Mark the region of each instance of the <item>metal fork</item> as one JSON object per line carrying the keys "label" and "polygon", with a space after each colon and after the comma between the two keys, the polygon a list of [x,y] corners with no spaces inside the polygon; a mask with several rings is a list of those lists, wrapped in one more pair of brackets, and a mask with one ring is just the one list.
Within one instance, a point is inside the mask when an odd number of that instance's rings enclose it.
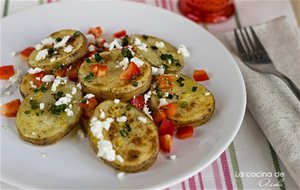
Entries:
{"label": "metal fork", "polygon": [[[251,26],[250,25],[249,29],[246,28],[234,29],[234,35],[237,48],[239,55],[239,56],[246,65],[250,68],[256,71],[261,73],[272,74],[282,79],[292,91],[300,102],[300,91],[299,89],[292,80],[291,80],[285,75],[280,72],[276,69],[262,44]],[[248,31],[250,29],[251,34],[250,35]]]}

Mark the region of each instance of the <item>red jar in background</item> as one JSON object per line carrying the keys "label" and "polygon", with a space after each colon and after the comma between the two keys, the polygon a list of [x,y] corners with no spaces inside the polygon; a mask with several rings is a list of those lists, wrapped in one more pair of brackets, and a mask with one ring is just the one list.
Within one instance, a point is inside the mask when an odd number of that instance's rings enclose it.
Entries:
{"label": "red jar in background", "polygon": [[217,23],[223,21],[224,21],[234,14],[234,7],[233,0],[179,0],[178,3],[179,10],[180,10],[182,14],[196,22],[213,23]]}

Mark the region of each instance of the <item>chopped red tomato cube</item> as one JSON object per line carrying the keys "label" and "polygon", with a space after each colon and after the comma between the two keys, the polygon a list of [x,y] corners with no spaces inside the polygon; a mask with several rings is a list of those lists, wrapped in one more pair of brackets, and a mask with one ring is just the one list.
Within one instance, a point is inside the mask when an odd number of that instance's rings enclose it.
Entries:
{"label": "chopped red tomato cube", "polygon": [[125,36],[126,36],[126,30],[122,30],[120,31],[119,31],[113,34],[113,37],[116,38],[121,38]]}
{"label": "chopped red tomato cube", "polygon": [[166,115],[165,110],[159,109],[153,116],[153,118],[154,122],[158,125],[159,124],[165,119],[167,118],[167,113]]}
{"label": "chopped red tomato cube", "polygon": [[66,76],[72,81],[77,82],[78,80],[78,71],[80,66],[82,62],[83,61],[79,61],[75,63],[70,66],[66,71]]}
{"label": "chopped red tomato cube", "polygon": [[130,101],[132,105],[136,107],[137,109],[142,110],[144,106],[145,102],[144,101],[144,97],[141,95],[137,95],[139,96],[136,96]]}
{"label": "chopped red tomato cube", "polygon": [[7,65],[5,66],[1,66],[0,69],[0,79],[3,80],[9,79],[9,78],[15,74],[14,70],[14,66],[12,65]]}
{"label": "chopped red tomato cube", "polygon": [[163,151],[170,153],[172,147],[173,141],[173,136],[172,136],[168,134],[164,135],[159,137],[160,147]]}
{"label": "chopped red tomato cube", "polygon": [[161,136],[167,134],[171,135],[173,136],[176,130],[177,126],[177,125],[170,120],[168,119],[164,119],[161,124],[159,128],[159,135]]}
{"label": "chopped red tomato cube", "polygon": [[184,139],[192,137],[194,133],[194,128],[191,126],[188,126],[181,128],[177,131],[176,136],[180,139]]}
{"label": "chopped red tomato cube", "polygon": [[164,109],[166,114],[167,114],[168,117],[172,117],[175,116],[175,115],[177,111],[177,103],[173,102],[173,103],[168,104],[162,107],[162,109]]}
{"label": "chopped red tomato cube", "polygon": [[96,38],[100,37],[103,33],[103,31],[101,27],[99,26],[95,27],[90,27],[88,33],[89,34],[93,34]]}
{"label": "chopped red tomato cube", "polygon": [[8,117],[15,117],[17,114],[19,107],[21,103],[20,99],[15,99],[17,100],[14,100],[5,104],[1,105],[0,110],[1,115]]}
{"label": "chopped red tomato cube", "polygon": [[42,83],[42,79],[45,75],[45,73],[46,72],[42,71],[41,72],[33,74],[32,73],[33,82],[37,87],[41,85]]}
{"label": "chopped red tomato cube", "polygon": [[127,69],[121,73],[120,78],[121,79],[125,80],[129,80],[133,78],[135,76],[139,74],[140,74],[140,68],[135,64],[136,63],[130,62]]}
{"label": "chopped red tomato cube", "polygon": [[95,65],[91,65],[90,67],[90,71],[94,73],[96,75],[94,76],[101,77],[106,75],[107,67],[108,69],[107,65],[102,65],[99,64]]}
{"label": "chopped red tomato cube", "polygon": [[204,81],[209,80],[209,78],[205,70],[194,70],[193,77],[195,81]]}
{"label": "chopped red tomato cube", "polygon": [[164,75],[160,75],[162,76],[158,76],[158,84],[159,88],[164,89],[172,88],[176,79],[176,77],[172,75],[173,76]]}
{"label": "chopped red tomato cube", "polygon": [[94,110],[94,109],[98,104],[98,102],[96,98],[94,97],[90,98],[87,100],[83,100],[80,104],[81,109],[82,107],[83,113],[84,114],[82,114],[85,119],[88,119],[93,114]]}
{"label": "chopped red tomato cube", "polygon": [[24,49],[20,52],[20,54],[22,58],[27,59],[30,55],[35,49],[34,47],[28,47]]}

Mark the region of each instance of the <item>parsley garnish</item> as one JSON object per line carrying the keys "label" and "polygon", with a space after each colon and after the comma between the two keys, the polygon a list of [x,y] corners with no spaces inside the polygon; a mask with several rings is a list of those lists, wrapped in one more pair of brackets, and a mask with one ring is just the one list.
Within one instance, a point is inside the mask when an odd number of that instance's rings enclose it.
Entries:
{"label": "parsley garnish", "polygon": [[31,106],[31,109],[38,109],[39,107],[39,103],[35,100],[30,100],[29,102]]}
{"label": "parsley garnish", "polygon": [[152,45],[151,48],[154,50],[158,50],[157,46]]}
{"label": "parsley garnish", "polygon": [[37,89],[34,89],[33,92],[36,93],[40,90]]}
{"label": "parsley garnish", "polygon": [[84,60],[88,63],[92,63],[90,59],[88,58],[87,58]]}
{"label": "parsley garnish", "polygon": [[54,98],[56,101],[60,99],[63,95],[63,92],[62,91],[58,91],[55,95],[54,93]]}
{"label": "parsley garnish", "polygon": [[182,101],[180,104],[181,109],[182,108],[185,108],[187,106],[187,102],[186,101]]}
{"label": "parsley garnish", "polygon": [[46,92],[47,90],[48,89],[44,86],[43,86],[39,89],[43,92]]}
{"label": "parsley garnish", "polygon": [[184,80],[185,82],[184,78],[180,77],[175,81],[180,85],[178,86],[183,87],[184,85]]}
{"label": "parsley garnish", "polygon": [[127,137],[128,136],[130,131],[131,131],[131,128],[129,124],[127,123],[125,123],[125,125],[120,131],[121,136],[123,137]]}
{"label": "parsley garnish", "polygon": [[127,106],[126,104],[126,109],[128,112],[131,108],[131,105],[129,104]]}
{"label": "parsley garnish", "polygon": [[195,86],[193,87],[192,88],[192,92],[196,92],[197,91],[197,87]]}
{"label": "parsley garnish", "polygon": [[60,115],[62,111],[63,112],[67,107],[67,105],[65,104],[60,105],[56,106],[54,103],[50,108],[49,110],[51,113],[52,114],[56,115]]}
{"label": "parsley garnish", "polygon": [[129,61],[132,57],[133,58],[132,52],[128,49],[123,49],[121,53],[122,53],[123,57],[125,57],[129,59]]}
{"label": "parsley garnish", "polygon": [[59,42],[63,39],[59,37],[57,39],[56,37],[56,42]]}
{"label": "parsley garnish", "polygon": [[55,51],[56,50],[52,47],[47,49],[48,53],[48,54],[50,57],[54,55]]}
{"label": "parsley garnish", "polygon": [[24,114],[28,115],[29,113],[30,115],[30,110],[26,110],[28,111],[24,111]]}
{"label": "parsley garnish", "polygon": [[85,80],[89,82],[94,78],[94,73],[89,73],[88,75],[84,77]]}
{"label": "parsley garnish", "polygon": [[170,94],[166,97],[169,99],[173,99],[173,94]]}
{"label": "parsley garnish", "polygon": [[143,39],[147,40],[148,38],[148,36],[146,35],[142,35]]}
{"label": "parsley garnish", "polygon": [[164,94],[162,90],[158,89],[157,90],[157,95],[159,98],[163,98]]}
{"label": "parsley garnish", "polygon": [[80,33],[81,32],[77,31],[73,34],[74,36],[75,37],[76,37],[80,35]]}
{"label": "parsley garnish", "polygon": [[121,44],[122,46],[126,46],[130,44],[129,43],[128,35],[126,35],[126,36],[122,38]]}
{"label": "parsley garnish", "polygon": [[138,82],[134,81],[133,83],[132,81],[132,86],[137,87],[138,86]]}

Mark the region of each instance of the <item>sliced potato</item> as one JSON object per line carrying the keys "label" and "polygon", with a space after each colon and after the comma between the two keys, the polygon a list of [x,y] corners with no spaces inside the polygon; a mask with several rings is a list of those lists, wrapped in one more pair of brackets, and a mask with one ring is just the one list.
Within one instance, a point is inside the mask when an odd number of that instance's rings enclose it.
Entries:
{"label": "sliced potato", "polygon": [[[79,88],[72,82],[68,82],[64,85],[58,85],[56,92],[52,92],[50,88],[43,92],[42,91],[36,92],[38,93],[33,92],[26,96],[24,100],[21,104],[17,114],[16,120],[16,124],[20,137],[24,140],[33,144],[38,145],[46,145],[51,144],[56,142],[65,136],[78,122],[80,118],[81,113],[81,109],[79,105],[82,98],[82,94]],[[55,106],[55,102],[61,97],[63,97],[67,94],[71,94],[72,90],[74,93],[74,88],[76,88],[76,93],[72,97],[70,104],[66,105],[59,106]],[[69,112],[73,113],[68,116],[67,111],[66,113],[66,108],[69,108]]]}
{"label": "sliced potato", "polygon": [[[151,65],[156,67],[160,67],[161,65],[165,68],[165,72],[168,73],[177,72],[183,68],[185,60],[183,56],[177,52],[178,50],[174,46],[167,42],[163,40],[156,37],[145,35],[135,34],[137,35],[134,35],[130,36],[130,44],[134,47],[134,51],[150,62]],[[142,44],[143,43],[147,45],[147,50],[145,50],[137,45],[136,40],[140,40]],[[157,44],[159,44],[160,42],[161,46]]]}
{"label": "sliced potato", "polygon": [[[71,29],[67,29],[65,30],[61,30],[54,33],[49,36],[50,37],[55,40],[58,41],[62,39],[67,36],[70,36],[69,40],[67,41],[66,46],[58,48],[54,48],[54,45],[46,45],[40,50],[34,50],[29,57],[28,61],[29,67],[34,67],[32,68],[38,67],[44,69],[44,71],[50,71],[62,66],[66,66],[82,58],[88,51],[88,43],[86,37],[81,32]],[[48,54],[45,59],[37,60],[37,56],[39,52],[44,50],[47,49]],[[72,49],[69,53],[67,49],[65,52],[65,47],[69,46],[67,45],[72,45]]]}
{"label": "sliced potato", "polygon": [[[155,77],[154,82],[151,88],[153,93],[152,92],[151,101],[152,109],[157,111],[160,103],[163,97],[169,103],[175,102],[177,105],[177,110],[174,116],[168,117],[180,126],[189,125],[196,127],[205,123],[211,118],[214,112],[215,108],[215,100],[213,95],[208,89],[187,76],[174,74],[168,74]],[[170,76],[174,78],[172,88],[161,89],[158,83],[159,77],[163,77],[165,76]]]}
{"label": "sliced potato", "polygon": [[[127,103],[121,102],[117,104],[110,100],[100,103],[95,110],[90,122],[95,118],[100,121],[103,121],[108,118],[114,119],[110,126],[109,130],[104,129],[102,130],[103,138],[102,140],[110,141],[116,154],[122,157],[123,162],[117,159],[113,161],[109,161],[102,157],[105,163],[118,170],[126,172],[139,172],[148,169],[155,161],[158,153],[159,147],[158,131],[154,123],[146,115]],[[98,144],[101,140],[95,136],[91,129],[93,125],[91,125],[88,131],[88,135],[91,146],[95,152],[99,155],[99,148]],[[117,117],[122,117],[126,117],[126,121],[118,122]],[[102,110],[105,114],[105,119],[100,117]]]}
{"label": "sliced potato", "polygon": [[[86,61],[82,63],[79,69],[79,80],[82,85],[84,93],[91,93],[95,95],[99,100],[116,99],[120,99],[124,101],[127,101],[131,99],[136,95],[138,95],[144,92],[149,88],[151,84],[152,74],[151,65],[145,60],[139,57],[144,63],[140,68],[140,74],[130,80],[124,80],[120,79],[120,76],[123,71],[119,64],[124,58],[120,50],[115,50],[111,51],[105,52],[100,53],[101,61],[97,63],[96,59],[91,57],[88,62]],[[107,70],[105,76],[96,76],[89,70],[92,65],[97,65],[102,64],[107,66]],[[92,75],[92,77],[88,77]]]}

